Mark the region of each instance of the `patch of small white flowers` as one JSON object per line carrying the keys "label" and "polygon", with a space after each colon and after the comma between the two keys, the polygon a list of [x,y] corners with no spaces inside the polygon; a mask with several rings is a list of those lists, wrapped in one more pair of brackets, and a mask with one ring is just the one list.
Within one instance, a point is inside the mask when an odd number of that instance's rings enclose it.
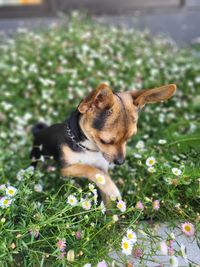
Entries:
{"label": "patch of small white flowers", "polygon": [[[72,207],[78,206],[78,205],[82,207],[82,208],[86,210],[90,210],[92,207],[93,203],[93,201],[96,206],[97,204],[97,196],[98,198],[97,190],[94,185],[90,183],[89,186],[89,191],[86,196],[79,201],[75,195],[74,194],[70,194],[67,198],[67,204]],[[106,208],[103,201],[100,202],[99,208],[103,215],[106,211]],[[92,198],[91,196],[92,193]]]}
{"label": "patch of small white flowers", "polygon": [[10,206],[14,199],[14,197],[17,193],[17,189],[15,187],[8,185],[10,186],[7,186],[3,184],[1,185],[0,186],[0,190],[6,195],[2,197],[1,196],[0,203],[0,207],[4,209],[4,208],[8,208]]}
{"label": "patch of small white flowers", "polygon": [[137,237],[135,232],[134,232],[130,229],[128,229],[125,236],[122,239],[121,247],[122,249],[122,253],[126,255],[131,255],[133,247],[133,246],[137,241]]}
{"label": "patch of small white flowers", "polygon": [[[169,265],[172,267],[178,267],[179,265],[177,255],[181,256],[188,265],[188,258],[186,253],[186,249],[185,245],[181,244],[180,245],[179,250],[175,249],[175,244],[176,244],[175,240],[176,238],[174,234],[175,233],[170,233],[166,241],[164,241],[164,240],[160,242],[160,250],[161,254],[165,256],[169,256]],[[181,225],[182,231],[182,232],[186,234],[186,235],[193,236],[195,231],[194,229],[194,225],[188,222]],[[185,233],[185,229],[183,229],[184,224],[185,225],[189,225],[192,227],[189,229],[189,233]],[[191,230],[192,228],[192,232]]]}
{"label": "patch of small white flowers", "polygon": [[32,166],[27,167],[29,168],[19,170],[19,171],[16,176],[18,181],[22,181],[24,177],[33,175],[34,173],[34,167]]}
{"label": "patch of small white flowers", "polygon": [[138,150],[143,150],[145,147],[144,141],[141,140],[137,142],[136,147]]}
{"label": "patch of small white flowers", "polygon": [[167,143],[168,142],[164,139],[159,139],[158,142],[159,144],[163,145]]}
{"label": "patch of small white flowers", "polygon": [[156,172],[156,170],[154,166],[152,166],[156,163],[156,159],[155,158],[151,156],[152,157],[148,157],[146,160],[146,164],[148,168],[148,172],[152,173]]}

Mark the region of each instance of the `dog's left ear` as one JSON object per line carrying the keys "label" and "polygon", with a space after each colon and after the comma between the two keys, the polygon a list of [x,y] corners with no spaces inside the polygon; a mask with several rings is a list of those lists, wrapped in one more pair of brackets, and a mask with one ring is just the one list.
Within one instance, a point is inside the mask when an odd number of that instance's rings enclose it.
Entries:
{"label": "dog's left ear", "polygon": [[78,107],[79,112],[81,113],[85,113],[88,111],[96,111],[101,110],[108,109],[112,107],[114,103],[114,99],[112,90],[111,89],[107,84],[103,83],[101,83],[95,90],[90,93],[87,97],[82,100]]}
{"label": "dog's left ear", "polygon": [[155,103],[167,100],[168,99],[175,93],[176,89],[176,85],[174,84],[171,84],[152,89],[143,90],[135,91],[131,91],[131,97],[132,95],[134,106],[135,104],[138,108],[142,108],[145,104],[151,103]]}

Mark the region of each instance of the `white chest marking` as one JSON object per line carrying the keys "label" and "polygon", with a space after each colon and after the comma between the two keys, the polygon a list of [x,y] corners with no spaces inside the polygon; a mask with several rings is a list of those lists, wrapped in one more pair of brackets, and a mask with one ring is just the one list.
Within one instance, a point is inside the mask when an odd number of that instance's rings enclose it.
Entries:
{"label": "white chest marking", "polygon": [[69,164],[73,164],[80,163],[90,165],[101,169],[107,172],[109,164],[109,162],[102,156],[101,152],[94,152],[86,151],[84,152],[76,152],[70,153],[70,157],[68,157],[67,163]]}

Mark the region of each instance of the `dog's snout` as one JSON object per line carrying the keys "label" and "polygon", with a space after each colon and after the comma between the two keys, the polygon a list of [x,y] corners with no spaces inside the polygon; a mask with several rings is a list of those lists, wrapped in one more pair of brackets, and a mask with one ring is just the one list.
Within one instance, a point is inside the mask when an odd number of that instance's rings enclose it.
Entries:
{"label": "dog's snout", "polygon": [[120,156],[117,157],[114,161],[115,164],[118,165],[122,165],[124,163],[125,159],[124,157],[120,155]]}

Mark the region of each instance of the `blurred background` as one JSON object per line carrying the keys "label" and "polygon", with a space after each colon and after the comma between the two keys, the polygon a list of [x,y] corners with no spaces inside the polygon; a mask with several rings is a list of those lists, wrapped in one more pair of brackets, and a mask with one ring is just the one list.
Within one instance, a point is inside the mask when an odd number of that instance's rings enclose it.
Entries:
{"label": "blurred background", "polygon": [[152,34],[165,33],[177,41],[190,43],[197,40],[200,35],[200,0],[169,0],[165,1],[161,0],[122,0],[124,1],[116,0],[62,0],[0,0],[0,31],[6,31],[7,33],[23,26],[31,28],[36,28],[42,25],[47,25],[51,22],[57,21],[60,14],[64,13],[68,13],[74,10],[86,10],[91,14],[103,22],[111,24],[127,26],[128,27],[134,27],[142,30],[146,28],[150,29]]}

